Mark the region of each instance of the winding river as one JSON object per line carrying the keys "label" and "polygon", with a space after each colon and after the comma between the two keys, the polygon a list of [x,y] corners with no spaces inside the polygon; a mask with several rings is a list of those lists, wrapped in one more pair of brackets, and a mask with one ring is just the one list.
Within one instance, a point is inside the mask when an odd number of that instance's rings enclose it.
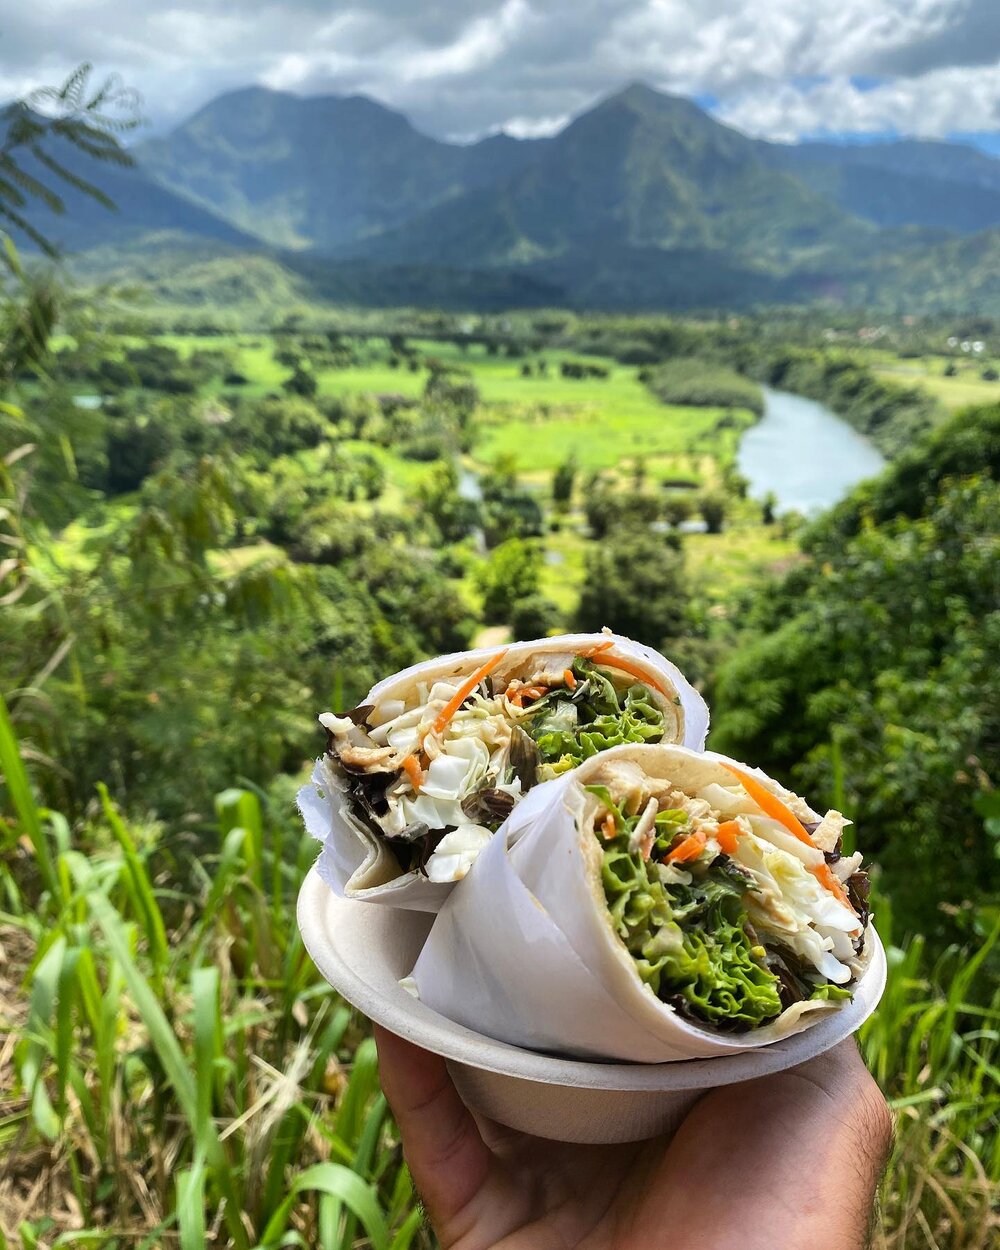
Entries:
{"label": "winding river", "polygon": [[880,453],[852,427],[823,405],[797,395],[764,388],[765,409],[763,418],[742,437],[737,458],[739,471],[749,480],[751,496],[761,498],[772,491],[778,501],[777,512],[816,513],[840,501],[858,482],[878,474],[886,462]]}

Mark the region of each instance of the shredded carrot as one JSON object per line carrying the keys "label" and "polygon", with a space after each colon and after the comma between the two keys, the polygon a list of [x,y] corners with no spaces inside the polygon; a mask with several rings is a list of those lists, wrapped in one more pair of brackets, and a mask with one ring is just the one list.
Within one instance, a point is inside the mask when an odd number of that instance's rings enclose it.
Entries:
{"label": "shredded carrot", "polygon": [[821,885],[830,891],[851,910],[854,910],[846,890],[827,863],[823,863],[810,869]]}
{"label": "shredded carrot", "polygon": [[[800,841],[815,849],[814,842],[800,822],[786,805],[758,781],[742,771],[729,765],[724,766],[738,777],[749,795],[766,814],[779,822]],[[811,872],[821,884],[853,911],[848,894],[828,865],[824,863],[810,868]]]}
{"label": "shredded carrot", "polygon": [[402,760],[402,767],[407,774],[411,782],[414,791],[419,791],[424,781],[424,774],[415,754],[411,753]]}
{"label": "shredded carrot", "polygon": [[593,659],[596,663],[628,673],[659,692],[666,698],[671,701],[675,698],[675,692],[668,688],[635,662],[623,657],[615,656],[610,656],[605,653],[608,648],[614,646],[613,642],[599,644],[585,653],[583,657]]}
{"label": "shredded carrot", "polygon": [[719,846],[724,853],[731,856],[736,852],[737,836],[741,831],[737,821],[732,820],[720,823],[716,836]]}
{"label": "shredded carrot", "polygon": [[725,767],[738,778],[748,794],[764,813],[781,824],[799,840],[811,847],[815,845],[808,833],[786,804],[769,790],[760,782],[745,772],[726,763]]}
{"label": "shredded carrot", "polygon": [[607,840],[613,839],[617,834],[617,825],[614,817],[612,813],[608,811],[602,823],[602,828],[604,836]]}
{"label": "shredded carrot", "polygon": [[588,658],[593,658],[611,648],[615,645],[614,640],[609,639],[595,645],[587,651],[581,654]]}
{"label": "shredded carrot", "polygon": [[485,663],[465,681],[437,716],[432,725],[433,732],[440,734],[467,698],[486,677],[500,664],[507,652],[506,647]]}
{"label": "shredded carrot", "polygon": [[672,850],[666,856],[667,862],[685,862],[699,856],[707,841],[707,835],[702,831],[696,831],[686,837]]}
{"label": "shredded carrot", "polygon": [[548,693],[548,688],[544,686],[535,686],[533,687],[521,687],[512,694],[507,694],[508,701],[518,708],[523,708],[523,702],[525,699],[536,700]]}
{"label": "shredded carrot", "polygon": [[577,680],[571,669],[568,668],[564,670],[563,677],[565,683],[568,689],[573,690],[576,688]]}

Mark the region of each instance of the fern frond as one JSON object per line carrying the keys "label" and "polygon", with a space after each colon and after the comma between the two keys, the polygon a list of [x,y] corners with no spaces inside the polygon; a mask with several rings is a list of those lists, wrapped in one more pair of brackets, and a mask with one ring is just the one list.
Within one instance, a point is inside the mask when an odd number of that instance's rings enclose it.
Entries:
{"label": "fern frond", "polygon": [[51,242],[26,220],[19,212],[0,202],[0,217],[5,219],[22,232],[46,255],[52,259],[57,259],[60,253],[57,246]]}
{"label": "fern frond", "polygon": [[[0,180],[11,180],[6,184],[14,193],[12,197],[15,202],[15,207],[23,206],[27,196],[42,200],[53,213],[61,213],[64,207],[59,197],[52,191],[32,175],[27,173],[13,162],[8,160],[0,160]],[[16,188],[10,184],[17,184]]]}
{"label": "fern frond", "polygon": [[73,172],[47,154],[39,152],[38,157],[43,164],[66,183],[112,210],[115,208],[114,202],[106,194],[93,184]]}

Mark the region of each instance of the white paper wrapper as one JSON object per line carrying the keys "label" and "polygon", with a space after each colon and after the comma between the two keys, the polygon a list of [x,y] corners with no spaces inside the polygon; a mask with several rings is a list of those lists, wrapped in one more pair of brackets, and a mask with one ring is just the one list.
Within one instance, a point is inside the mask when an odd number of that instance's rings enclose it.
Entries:
{"label": "white paper wrapper", "polygon": [[[317,761],[309,784],[301,789],[296,800],[308,832],[324,844],[316,866],[323,880],[337,893],[345,897],[423,911],[438,911],[454,887],[455,882],[432,882],[420,872],[401,873],[393,854],[350,810],[336,772],[323,757]],[[652,649],[614,634],[575,634],[511,644],[495,675],[498,679],[514,671],[531,656],[577,653],[610,641],[615,645],[608,655],[624,657],[643,668],[651,681],[675,693],[675,700],[668,700],[654,692],[665,713],[666,739],[701,751],[708,731],[708,706],[676,666]],[[470,675],[498,651],[498,647],[455,653],[422,662],[377,683],[362,702],[378,705],[391,700],[406,700],[420,684]]]}
{"label": "white paper wrapper", "polygon": [[[614,758],[635,761],[650,775],[667,777],[688,791],[715,782],[731,786],[734,778],[722,766],[723,756],[652,745],[616,748],[584,763],[578,770],[538,787],[518,806],[438,914],[412,974],[421,1001],[443,1015],[482,1034],[525,1048],[581,1057],[654,1063],[726,1055],[758,1048],[801,1031],[840,1004],[822,1003],[797,1004],[768,1026],[741,1035],[723,1034],[683,1019],[642,982],[625,947],[613,930],[599,873],[603,851],[590,830],[581,828],[587,779]],[[760,771],[740,765],[782,796],[788,793]],[[867,958],[874,943],[866,939]]]}

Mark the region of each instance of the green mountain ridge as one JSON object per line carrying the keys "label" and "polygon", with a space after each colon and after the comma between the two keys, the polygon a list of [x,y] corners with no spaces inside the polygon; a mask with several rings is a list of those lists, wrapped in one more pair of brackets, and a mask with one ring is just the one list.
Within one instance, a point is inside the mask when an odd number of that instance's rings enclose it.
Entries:
{"label": "green mountain ridge", "polygon": [[443,202],[467,189],[496,179],[528,157],[527,147],[504,135],[466,147],[443,143],[417,131],[404,116],[364,96],[299,96],[252,87],[219,96],[169,135],[136,146],[135,157],[160,182],[278,247],[328,249],[394,226],[431,205]]}
{"label": "green mountain ridge", "polygon": [[566,255],[576,247],[596,253],[602,248],[724,249],[734,254],[752,253],[753,263],[783,264],[809,248],[844,245],[871,227],[849,216],[783,172],[770,169],[760,158],[753,140],[716,122],[690,101],[634,85],[574,120],[528,163],[496,186],[466,193],[391,231],[354,242],[342,253],[377,260],[418,259],[461,266],[473,255],[481,265],[522,263]]}
{"label": "green mountain ridge", "polygon": [[145,280],[162,300],[195,307],[211,303],[357,300],[382,306],[392,299],[450,307],[558,303],[580,308],[719,308],[793,302],[867,303],[876,308],[1000,307],[1000,162],[963,145],[916,141],[863,145],[764,143],[718,122],[691,101],[635,84],[602,100],[549,139],[518,140],[501,133],[464,146],[423,135],[402,115],[364,96],[299,96],[255,86],[219,96],[169,134],[136,146],[136,170],[87,169],[121,205],[118,214],[70,199],[62,242],[76,253],[79,272]]}
{"label": "green mountain ridge", "polygon": [[847,211],[883,227],[918,225],[958,233],[975,233],[1000,223],[1000,162],[964,145],[929,141],[901,140],[890,143],[855,144],[807,143],[792,145],[760,143],[761,158],[773,167],[787,171],[818,194],[834,202]]}

